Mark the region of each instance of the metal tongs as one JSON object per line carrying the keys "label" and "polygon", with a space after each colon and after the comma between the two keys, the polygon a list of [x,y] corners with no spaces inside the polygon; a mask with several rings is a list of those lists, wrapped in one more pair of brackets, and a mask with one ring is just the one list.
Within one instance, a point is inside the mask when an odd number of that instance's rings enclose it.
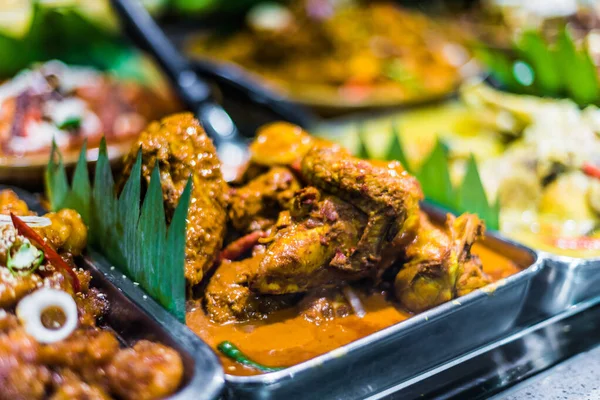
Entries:
{"label": "metal tongs", "polygon": [[267,108],[280,118],[304,126],[311,125],[314,119],[311,115],[300,108],[285,102],[278,96],[270,92],[251,80],[232,69],[215,67],[209,64],[197,63],[193,64],[181,54],[138,0],[111,0],[113,7],[127,31],[136,44],[150,53],[160,66],[187,107],[194,112],[208,134],[214,141],[223,164],[234,167],[243,163],[247,156],[246,138],[242,134],[227,111],[216,101],[212,88],[197,72],[202,72],[220,83],[228,85],[245,94],[248,99],[256,104]]}

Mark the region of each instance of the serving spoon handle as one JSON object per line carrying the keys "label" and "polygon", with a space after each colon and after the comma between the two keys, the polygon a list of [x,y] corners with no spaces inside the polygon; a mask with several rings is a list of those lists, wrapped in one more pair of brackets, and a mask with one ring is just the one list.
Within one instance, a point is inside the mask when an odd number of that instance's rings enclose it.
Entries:
{"label": "serving spoon handle", "polygon": [[214,99],[210,85],[195,72],[190,63],[175,47],[138,0],[111,0],[113,7],[127,31],[135,42],[152,55],[170,80],[182,100],[189,109],[194,111],[207,133],[213,140],[218,148],[224,146],[231,149],[233,145],[240,150],[245,148],[245,141],[231,117]]}

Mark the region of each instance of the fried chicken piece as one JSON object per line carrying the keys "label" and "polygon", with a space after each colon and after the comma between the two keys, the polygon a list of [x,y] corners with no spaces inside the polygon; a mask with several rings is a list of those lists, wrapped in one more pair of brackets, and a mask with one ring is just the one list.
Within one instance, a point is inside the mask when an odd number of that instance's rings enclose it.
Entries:
{"label": "fried chicken piece", "polygon": [[111,390],[121,398],[125,400],[133,399],[141,400],[162,398],[174,392],[178,387],[183,376],[183,363],[178,353],[174,350],[160,344],[150,342],[142,339],[131,348],[120,350],[112,361],[107,370]]}
{"label": "fried chicken piece", "polygon": [[76,211],[69,209],[63,209],[57,212],[47,213],[44,217],[49,218],[51,222],[50,226],[36,229],[41,236],[46,238],[48,243],[58,252],[66,252],[75,256],[80,255],[87,243],[87,228],[81,217]]}
{"label": "fried chicken piece", "polygon": [[33,274],[25,276],[16,276],[12,274],[8,268],[0,266],[0,308],[6,308],[14,306],[20,299],[42,284],[42,279],[39,275]]}
{"label": "fried chicken piece", "polygon": [[227,185],[222,176],[214,145],[192,114],[182,113],[167,117],[158,122],[153,122],[143,131],[126,158],[123,176],[123,183],[129,177],[139,149],[142,151],[142,175],[145,182],[149,184],[153,168],[157,163],[160,170],[161,181],[166,214],[169,222],[172,217],[188,179],[193,178],[193,186],[188,215],[185,274],[190,286],[200,283],[205,273],[213,266],[224,239],[226,227],[226,195],[228,191]]}
{"label": "fried chicken piece", "polygon": [[419,223],[419,202],[423,197],[419,182],[404,170],[399,162],[385,162],[361,160],[353,157],[346,151],[334,145],[327,146],[321,145],[312,148],[302,160],[302,176],[311,184],[350,203],[368,216],[368,222],[355,248],[348,257],[337,264],[338,268],[353,272],[374,270],[378,274],[399,256],[404,248],[415,237]]}
{"label": "fried chicken piece", "polygon": [[50,381],[50,371],[44,366],[38,364],[37,355],[39,347],[39,343],[26,334],[24,330],[19,327],[5,334],[0,334],[0,400],[30,400],[43,399],[45,396],[46,388]]}
{"label": "fried chicken piece", "polygon": [[67,369],[61,369],[58,374],[55,374],[54,379],[55,392],[50,398],[50,400],[110,400],[111,398],[103,389],[95,385],[89,384],[83,381],[73,372]]}
{"label": "fried chicken piece", "polygon": [[398,273],[395,280],[395,293],[397,298],[405,308],[413,312],[420,312],[470,292],[491,282],[483,273],[480,260],[469,253],[474,242],[482,237],[484,228],[483,223],[473,214],[464,214],[457,218],[448,213],[445,228],[439,228],[433,225],[429,220],[426,214],[422,213],[419,231],[416,238],[406,249],[406,256],[408,261]]}
{"label": "fried chicken piece", "polygon": [[273,167],[268,171],[252,180],[240,188],[231,189],[229,205],[229,218],[233,226],[237,231],[244,232],[258,230],[263,230],[269,227],[276,221],[279,211],[289,208],[295,191],[300,188],[300,184],[289,169],[282,167]]}
{"label": "fried chicken piece", "polygon": [[73,368],[78,368],[86,364],[102,365],[111,360],[119,349],[119,343],[115,336],[110,332],[101,330],[94,328],[88,329],[77,329],[65,340],[42,346],[40,350],[40,360],[50,365],[54,365],[65,366]]}
{"label": "fried chicken piece", "polygon": [[24,201],[19,198],[15,192],[9,189],[4,190],[0,191],[0,214],[8,214],[12,213],[18,216],[26,216],[32,214],[27,205]]}
{"label": "fried chicken piece", "polygon": [[76,295],[75,300],[78,306],[79,322],[81,326],[94,326],[99,317],[107,313],[109,309],[109,302],[105,295],[96,288],[90,288],[92,289],[87,289]]}

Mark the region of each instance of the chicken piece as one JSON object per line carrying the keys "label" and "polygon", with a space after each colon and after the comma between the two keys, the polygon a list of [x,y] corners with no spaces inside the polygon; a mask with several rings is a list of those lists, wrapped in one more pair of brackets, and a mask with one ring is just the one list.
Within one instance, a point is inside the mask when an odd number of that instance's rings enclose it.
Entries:
{"label": "chicken piece", "polygon": [[406,309],[413,312],[421,312],[486,285],[491,281],[483,273],[479,259],[470,254],[470,248],[475,241],[482,237],[484,228],[482,223],[475,215],[465,214],[457,218],[449,214],[444,229],[434,226],[425,214],[421,214],[420,228],[416,238],[406,249],[406,258],[409,260],[398,273],[395,279],[395,293],[397,298]]}
{"label": "chicken piece", "polygon": [[125,400],[134,399],[141,400],[162,398],[172,393],[178,388],[183,376],[183,363],[178,353],[174,350],[160,344],[150,342],[142,339],[131,348],[122,350],[115,356],[107,370],[111,390],[121,398]]}
{"label": "chicken piece", "polygon": [[54,212],[46,214],[44,217],[51,219],[51,225],[41,228],[36,229],[40,235],[46,238],[48,243],[58,252],[67,252],[75,256],[81,254],[87,243],[87,229],[81,217],[76,211],[69,209],[63,209],[55,213]]}
{"label": "chicken piece", "polygon": [[141,134],[126,158],[123,176],[123,183],[130,174],[140,147],[142,152],[142,173],[144,181],[149,184],[153,168],[158,163],[160,171],[165,208],[168,221],[170,221],[189,178],[193,178],[193,186],[188,214],[186,245],[185,277],[191,286],[200,283],[205,273],[213,266],[224,239],[226,228],[226,201],[227,185],[222,176],[215,148],[197,120],[188,112],[167,117],[158,122],[151,123]]}
{"label": "chicken piece", "polygon": [[26,334],[23,329],[17,328],[6,334],[0,334],[0,400],[30,400],[43,399],[45,396],[46,388],[50,381],[50,371],[45,367],[38,364],[37,355],[39,348],[39,343]]}
{"label": "chicken piece", "polygon": [[349,204],[333,196],[323,195],[315,187],[307,187],[297,192],[291,212],[291,221],[287,224],[279,224],[272,237],[264,240],[269,242],[255,275],[250,277],[250,289],[259,294],[281,294],[306,292],[310,289],[335,286],[347,280],[354,280],[364,277],[368,271],[351,271],[340,267],[350,257],[367,223],[365,215]]}
{"label": "chicken piece", "polygon": [[9,189],[4,190],[0,191],[0,214],[8,214],[12,213],[18,216],[26,216],[33,214],[29,210],[27,205],[24,201],[19,198],[15,192]]}
{"label": "chicken piece", "polygon": [[250,144],[251,162],[263,166],[288,166],[301,159],[311,148],[316,140],[300,127],[286,122],[273,122],[262,127],[258,130],[255,140]]}
{"label": "chicken piece", "polygon": [[419,182],[404,170],[398,162],[389,162],[367,161],[354,158],[339,146],[314,146],[302,160],[302,176],[311,184],[350,203],[368,216],[367,224],[356,246],[346,259],[337,261],[337,267],[350,272],[371,271],[378,274],[390,265],[401,253],[404,247],[415,238],[419,223],[419,202],[423,197]]}
{"label": "chicken piece", "polygon": [[84,382],[73,372],[67,369],[62,369],[54,378],[55,393],[50,398],[50,400],[110,400],[111,398],[102,388]]}
{"label": "chicken piece", "polygon": [[215,272],[205,291],[205,302],[206,310],[212,321],[220,323],[258,319],[272,312],[291,306],[296,301],[294,296],[264,296],[252,293],[248,287],[249,278],[255,275],[259,264],[265,254],[259,253],[242,261],[234,261],[224,260]]}
{"label": "chicken piece", "polygon": [[108,388],[108,380],[105,369],[117,354],[119,351],[119,343],[115,336],[111,333],[93,328],[83,328],[75,331],[65,340],[50,344],[41,346],[39,353],[39,361],[43,364],[54,367],[58,367],[67,368],[77,372],[80,377],[86,382],[95,384],[104,389]]}
{"label": "chicken piece", "polygon": [[0,335],[5,334],[15,329],[19,326],[19,322],[17,317],[13,314],[7,312],[3,309],[4,310],[0,310]]}
{"label": "chicken piece", "polygon": [[23,297],[36,288],[42,285],[42,279],[39,275],[35,274],[24,276],[16,276],[12,274],[8,268],[0,266],[0,308],[8,308],[13,306]]}
{"label": "chicken piece", "polygon": [[332,289],[320,289],[310,293],[302,299],[299,305],[301,314],[305,319],[318,325],[324,322],[339,318],[343,318],[353,313],[352,308],[340,289],[336,288]]}
{"label": "chicken piece", "polygon": [[289,169],[281,167],[274,167],[265,173],[252,180],[245,186],[231,190],[229,205],[229,218],[234,228],[238,231],[243,232],[266,229],[274,223],[279,212],[283,209],[289,209],[294,192],[300,188],[298,181]]}
{"label": "chicken piece", "polygon": [[75,298],[78,308],[80,326],[94,326],[98,318],[108,312],[109,308],[109,302],[105,295],[96,288],[89,289],[77,294]]}

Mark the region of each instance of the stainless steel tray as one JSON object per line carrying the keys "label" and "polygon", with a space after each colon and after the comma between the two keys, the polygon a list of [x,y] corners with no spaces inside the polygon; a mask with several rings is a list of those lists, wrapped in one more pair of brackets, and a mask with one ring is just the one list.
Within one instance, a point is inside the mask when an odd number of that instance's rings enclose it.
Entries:
{"label": "stainless steel tray", "polygon": [[[425,371],[501,337],[514,325],[524,302],[530,283],[541,268],[542,261],[535,252],[520,245],[500,238],[494,233],[489,233],[485,240],[486,246],[507,256],[524,269],[520,272],[484,289],[439,306],[395,325],[322,355],[284,370],[257,376],[240,376],[226,375],[226,397],[238,399],[250,398],[254,399],[283,398],[290,400],[299,398],[330,399],[361,399],[378,393],[407,381]],[[426,207],[433,219],[438,221],[445,215],[442,210]]]}
{"label": "stainless steel tray", "polygon": [[[530,391],[535,393],[535,398],[581,398],[574,394],[561,391],[553,392],[551,383],[537,388],[527,386],[527,379],[552,367],[575,355],[586,352],[600,345],[600,331],[597,324],[600,319],[600,297],[582,302],[559,314],[534,324],[518,325],[506,336],[426,372],[406,382],[370,397],[369,400],[382,399],[406,399],[423,398],[440,400],[487,399],[496,394],[495,400],[505,399],[506,390],[516,385],[520,385],[522,391]],[[589,371],[586,376],[589,380],[594,374],[593,368],[596,364],[594,354],[587,353]],[[568,375],[578,371],[569,369],[561,380],[567,379]],[[577,379],[572,383],[580,385],[581,379]],[[524,399],[531,396],[523,395]]]}
{"label": "stainless steel tray", "polygon": [[[92,272],[92,285],[105,292],[110,304],[109,312],[104,317],[102,323],[115,332],[124,344],[130,345],[141,339],[146,339],[162,343],[175,349],[181,355],[184,365],[184,381],[179,391],[169,398],[175,400],[210,400],[218,398],[223,389],[224,383],[223,372],[219,361],[213,351],[193,333],[161,307],[130,280],[121,274],[98,253],[90,251],[88,255],[77,260],[78,265]],[[45,213],[36,197],[29,193],[20,189],[0,184],[0,190],[8,188],[13,190],[28,204],[31,209],[40,213]]]}
{"label": "stainless steel tray", "polygon": [[539,256],[545,260],[544,268],[534,279],[527,300],[527,309],[532,312],[538,312],[544,315],[555,315],[585,300],[600,296],[600,258],[577,258],[560,256],[540,251]]}

